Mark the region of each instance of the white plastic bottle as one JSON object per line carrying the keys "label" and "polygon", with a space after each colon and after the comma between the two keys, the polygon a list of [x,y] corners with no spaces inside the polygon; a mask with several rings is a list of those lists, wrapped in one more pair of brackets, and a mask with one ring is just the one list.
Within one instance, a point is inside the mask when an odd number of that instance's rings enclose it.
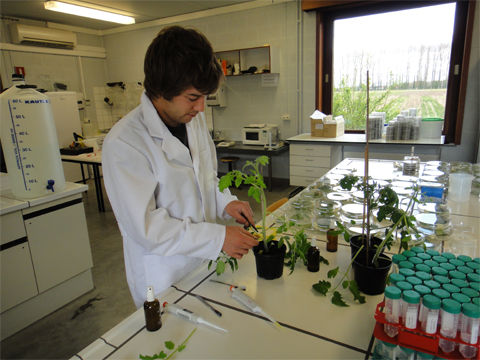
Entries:
{"label": "white plastic bottle", "polygon": [[[461,340],[467,343],[473,344],[477,344],[478,340],[479,330],[480,312],[480,308],[475,304],[471,303],[467,303],[462,305],[461,323]],[[459,349],[460,353],[466,358],[470,358],[475,357],[478,349],[474,346],[469,346],[464,344],[460,344]]]}
{"label": "white plastic bottle", "polygon": [[[445,337],[452,339],[456,338],[457,334],[458,323],[460,315],[461,309],[461,305],[457,301],[450,299],[442,299],[441,319],[441,323],[440,334]],[[451,352],[455,349],[455,342],[453,341],[447,340],[440,338],[439,345],[442,350],[447,354]]]}
{"label": "white plastic bottle", "polygon": [[393,286],[389,286],[385,288],[385,317],[386,321],[390,324],[385,324],[384,327],[385,333],[390,337],[395,337],[398,333],[400,329],[396,326],[391,324],[399,324],[399,316],[400,306],[399,302],[401,298],[402,292],[399,288]]}
{"label": "white plastic bottle", "polygon": [[65,180],[59,148],[52,108],[48,97],[36,91],[34,86],[25,84],[23,76],[15,74],[13,78],[13,86],[0,95],[1,119],[1,137],[7,169],[10,179],[12,194],[17,197],[26,199],[44,196],[63,190],[65,186]]}

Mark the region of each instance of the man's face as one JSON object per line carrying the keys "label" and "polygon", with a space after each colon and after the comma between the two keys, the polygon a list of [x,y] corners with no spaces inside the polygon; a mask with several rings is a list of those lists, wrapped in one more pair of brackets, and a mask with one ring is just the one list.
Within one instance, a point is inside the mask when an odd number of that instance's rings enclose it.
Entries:
{"label": "man's face", "polygon": [[174,97],[171,101],[167,101],[162,97],[152,101],[160,116],[166,125],[172,127],[176,127],[182,124],[189,123],[199,112],[203,112],[204,110],[206,95],[201,93],[193,87],[190,87],[178,96]]}

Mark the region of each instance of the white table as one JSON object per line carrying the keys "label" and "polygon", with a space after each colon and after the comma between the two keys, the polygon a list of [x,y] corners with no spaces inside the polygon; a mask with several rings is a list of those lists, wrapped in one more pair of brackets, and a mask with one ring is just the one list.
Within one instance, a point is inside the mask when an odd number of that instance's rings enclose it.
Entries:
{"label": "white table", "polygon": [[[366,296],[367,303],[362,305],[353,302],[353,296],[347,291],[339,290],[350,307],[344,308],[331,304],[331,296],[324,297],[312,290],[312,285],[321,280],[327,280],[326,272],[340,265],[340,270],[345,271],[350,261],[350,247],[343,241],[339,241],[338,252],[330,253],[325,250],[325,234],[308,232],[309,236],[316,234],[321,255],[329,260],[329,267],[322,264],[319,273],[309,273],[300,260],[293,275],[288,275],[289,271],[286,267],[281,278],[269,281],[257,277],[252,251],[239,262],[239,269],[233,273],[228,269],[219,278],[205,263],[173,286],[157,296],[160,302],[176,303],[202,316],[208,321],[228,330],[228,334],[203,325],[196,325],[169,313],[162,315],[163,327],[156,332],[147,332],[142,308],[138,310],[124,321],[76,355],[71,359],[129,359],[138,358],[139,354],[151,356],[163,350],[169,354],[164,345],[164,341],[172,341],[177,345],[181,344],[196,326],[197,330],[188,343],[185,350],[175,355],[178,359],[364,359],[372,355],[374,316],[376,305],[383,300],[383,295]],[[210,282],[209,279],[216,279],[227,283],[247,286],[246,293],[261,305],[264,311],[283,325],[281,330],[264,318],[250,312],[232,296],[228,286]],[[479,220],[480,201],[472,196],[468,204],[449,204],[459,217]],[[393,170],[393,161],[373,161],[370,165],[371,172],[380,171],[384,172]],[[363,160],[345,159],[337,168],[356,168],[359,175],[363,172]],[[193,297],[198,293],[224,314],[220,318]],[[290,203],[286,203],[275,212],[280,216],[287,211]],[[340,275],[331,280],[333,287],[340,281]],[[266,222],[269,226],[275,219],[271,214]]]}

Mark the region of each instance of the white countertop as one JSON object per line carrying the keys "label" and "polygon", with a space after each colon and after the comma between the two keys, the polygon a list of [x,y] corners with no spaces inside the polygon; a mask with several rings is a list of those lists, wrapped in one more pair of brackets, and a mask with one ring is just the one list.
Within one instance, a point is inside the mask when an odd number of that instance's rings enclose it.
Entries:
{"label": "white countertop", "polygon": [[36,198],[28,199],[23,199],[15,197],[11,192],[10,187],[3,187],[4,185],[8,185],[8,180],[3,173],[2,176],[2,187],[0,190],[0,213],[1,215],[26,208],[43,204],[88,190],[88,185],[67,182],[64,189],[61,191],[52,193],[52,194]]}
{"label": "white countertop", "polygon": [[[322,142],[344,144],[346,143],[351,144],[366,144],[366,134],[358,134],[348,133],[338,137],[334,138],[312,137],[310,133],[304,133],[299,135],[289,138],[285,141],[292,142]],[[444,145],[444,135],[440,138],[431,139],[429,138],[424,138],[417,140],[394,140],[388,141],[385,139],[377,139],[368,141],[371,144],[389,144],[412,145]]]}

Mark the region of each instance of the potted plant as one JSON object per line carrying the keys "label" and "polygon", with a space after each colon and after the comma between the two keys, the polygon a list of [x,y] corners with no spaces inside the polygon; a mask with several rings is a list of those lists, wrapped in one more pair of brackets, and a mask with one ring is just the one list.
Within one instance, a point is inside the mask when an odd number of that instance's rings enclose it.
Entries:
{"label": "potted plant", "polygon": [[[303,229],[291,221],[286,221],[273,232],[267,235],[266,217],[270,214],[266,212],[267,206],[264,190],[266,187],[259,167],[267,165],[269,160],[267,156],[262,156],[253,161],[247,161],[242,170],[234,170],[229,172],[220,179],[219,186],[220,192],[234,184],[238,188],[241,184],[249,185],[248,195],[254,198],[261,206],[262,214],[259,238],[259,244],[252,249],[255,256],[258,276],[269,280],[282,277],[284,265],[290,266],[290,275],[294,270],[298,259],[302,259],[305,265],[307,263],[306,254],[310,246],[307,237]],[[232,271],[238,268],[238,262],[223,252],[216,261],[216,271],[218,275],[224,272],[226,263],[230,264]],[[293,235],[286,235],[289,231]],[[326,261],[321,257],[321,261]]]}

